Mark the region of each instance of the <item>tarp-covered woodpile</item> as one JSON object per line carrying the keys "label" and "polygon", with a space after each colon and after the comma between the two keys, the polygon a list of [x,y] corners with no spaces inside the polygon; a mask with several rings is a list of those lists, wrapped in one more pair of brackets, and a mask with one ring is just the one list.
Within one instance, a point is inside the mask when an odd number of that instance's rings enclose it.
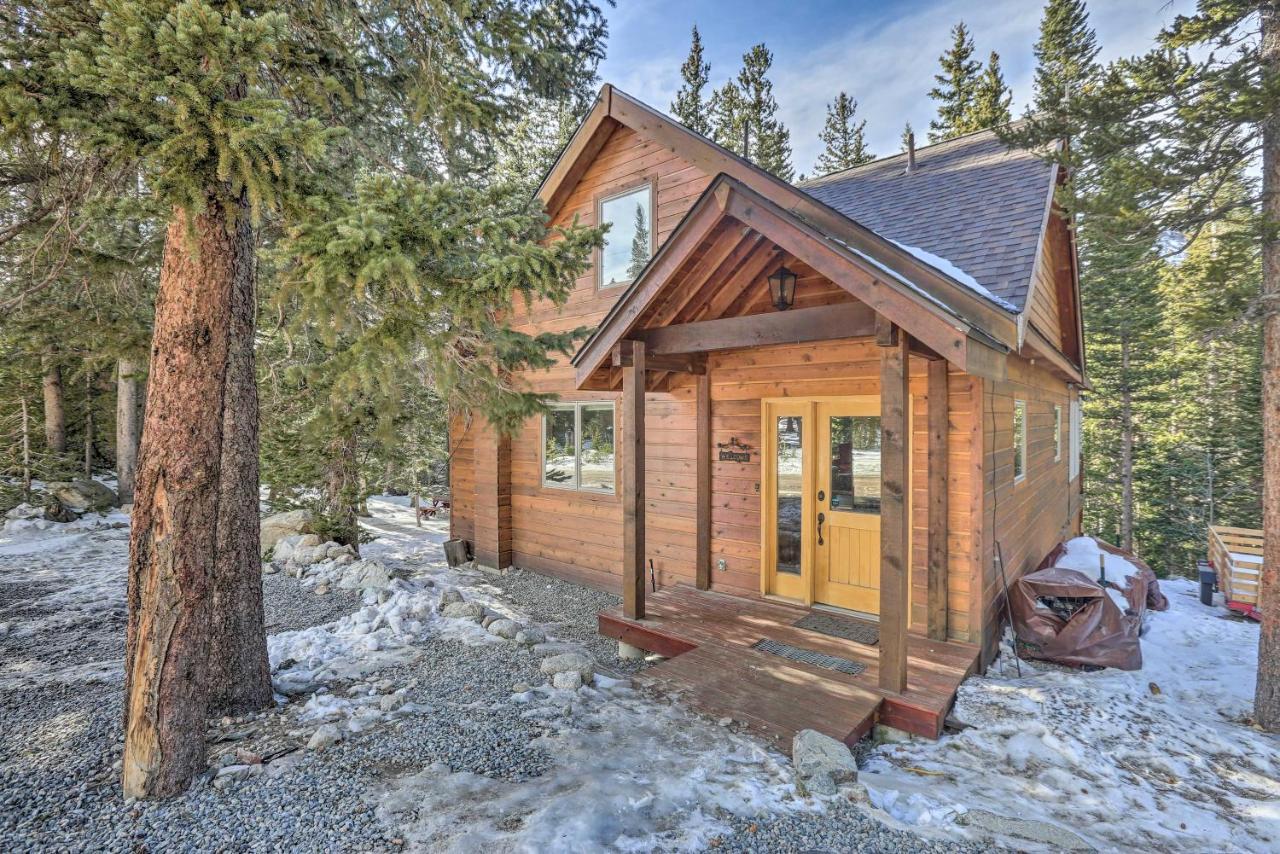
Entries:
{"label": "tarp-covered woodpile", "polygon": [[1039,569],[1017,580],[1010,591],[1010,606],[1013,626],[1023,656],[1076,666],[1113,667],[1126,670],[1142,669],[1142,657],[1139,639],[1146,610],[1166,611],[1168,602],[1160,591],[1154,571],[1139,558],[1095,538],[1080,538],[1058,545],[1042,562]]}

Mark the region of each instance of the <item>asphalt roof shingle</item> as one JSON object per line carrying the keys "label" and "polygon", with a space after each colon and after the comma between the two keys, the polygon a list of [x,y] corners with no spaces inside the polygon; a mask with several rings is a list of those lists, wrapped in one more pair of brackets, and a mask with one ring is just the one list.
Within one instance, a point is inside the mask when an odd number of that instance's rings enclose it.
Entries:
{"label": "asphalt roof shingle", "polygon": [[951,262],[996,295],[1022,310],[1030,283],[1050,190],[1051,165],[1030,151],[1009,148],[991,131],[984,131],[916,150],[916,170],[907,175],[905,153],[797,184],[804,192],[884,237],[928,251]]}

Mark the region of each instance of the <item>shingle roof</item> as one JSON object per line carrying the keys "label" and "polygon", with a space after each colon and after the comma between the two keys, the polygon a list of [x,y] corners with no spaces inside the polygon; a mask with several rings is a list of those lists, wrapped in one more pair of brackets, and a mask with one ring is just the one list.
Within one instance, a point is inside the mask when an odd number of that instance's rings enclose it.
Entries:
{"label": "shingle roof", "polygon": [[804,192],[884,237],[946,258],[996,295],[1022,310],[1029,287],[1050,189],[1051,165],[1027,150],[1010,150],[991,130],[916,149],[916,169],[908,176],[905,153],[798,184]]}

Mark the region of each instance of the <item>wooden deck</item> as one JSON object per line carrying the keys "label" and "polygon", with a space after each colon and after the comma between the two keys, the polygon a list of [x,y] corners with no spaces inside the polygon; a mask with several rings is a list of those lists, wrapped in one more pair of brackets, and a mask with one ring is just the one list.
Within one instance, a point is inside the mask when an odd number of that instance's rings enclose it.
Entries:
{"label": "wooden deck", "polygon": [[[909,634],[907,690],[899,695],[878,689],[878,648],[798,628],[792,625],[808,612],[804,608],[675,585],[648,596],[646,619],[630,620],[617,609],[599,614],[600,633],[669,658],[643,672],[642,680],[682,694],[692,706],[713,717],[730,716],[789,749],[792,736],[801,729],[812,728],[852,745],[879,723],[929,738],[938,738],[960,683],[975,669],[980,649],[974,645],[933,641],[922,635]],[[754,642],[765,638],[859,662],[867,669],[855,677],[752,649]]]}

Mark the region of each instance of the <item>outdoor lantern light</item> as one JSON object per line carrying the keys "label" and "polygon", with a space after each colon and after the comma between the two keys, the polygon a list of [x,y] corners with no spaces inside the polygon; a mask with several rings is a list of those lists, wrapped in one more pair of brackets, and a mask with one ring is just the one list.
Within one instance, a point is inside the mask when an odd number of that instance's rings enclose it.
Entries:
{"label": "outdoor lantern light", "polygon": [[774,307],[779,310],[789,309],[794,303],[796,284],[796,277],[794,273],[784,266],[768,277],[769,286]]}

